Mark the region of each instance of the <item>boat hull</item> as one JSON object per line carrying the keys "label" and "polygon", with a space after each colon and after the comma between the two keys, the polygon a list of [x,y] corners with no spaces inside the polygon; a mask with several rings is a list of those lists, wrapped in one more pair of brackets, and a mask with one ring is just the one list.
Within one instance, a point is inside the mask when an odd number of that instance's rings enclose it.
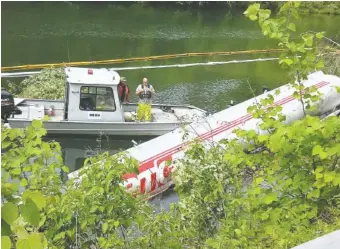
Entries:
{"label": "boat hull", "polygon": [[[103,122],[99,123],[99,122],[88,123],[72,121],[44,121],[44,127],[49,135],[97,135],[120,136],[159,136],[165,134],[174,130],[179,127],[179,123],[158,123],[146,122],[134,123],[122,122],[116,123]],[[9,122],[11,128],[21,128],[23,129],[31,125],[31,121],[25,121],[17,119],[13,119]],[[185,125],[190,122],[184,122],[180,125]]]}

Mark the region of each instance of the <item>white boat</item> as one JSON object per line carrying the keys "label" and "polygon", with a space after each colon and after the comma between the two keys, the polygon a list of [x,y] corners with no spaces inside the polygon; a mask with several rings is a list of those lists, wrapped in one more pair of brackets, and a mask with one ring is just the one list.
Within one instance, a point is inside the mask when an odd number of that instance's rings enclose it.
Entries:
{"label": "white boat", "polygon": [[190,105],[180,105],[152,104],[152,119],[150,122],[136,121],[137,103],[123,104],[118,97],[118,85],[120,81],[120,77],[118,73],[109,69],[98,69],[69,67],[65,69],[66,76],[65,91],[65,96],[64,100],[22,99],[15,98],[14,101],[16,106],[20,109],[22,113],[8,118],[10,128],[24,128],[30,125],[33,120],[38,119],[43,119],[45,115],[49,115],[49,120],[44,122],[44,127],[47,131],[47,135],[62,134],[85,135],[91,135],[140,136],[158,136],[169,132],[177,128],[181,125],[185,125],[190,123],[207,115],[206,111]]}

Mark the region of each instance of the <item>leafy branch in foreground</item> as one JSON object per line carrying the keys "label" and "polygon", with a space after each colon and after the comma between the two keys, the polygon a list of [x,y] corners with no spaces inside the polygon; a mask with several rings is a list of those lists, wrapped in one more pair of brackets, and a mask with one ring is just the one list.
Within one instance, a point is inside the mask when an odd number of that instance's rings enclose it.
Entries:
{"label": "leafy branch in foreground", "polygon": [[20,249],[33,248],[87,248],[91,247],[100,248],[111,248],[112,246],[120,248],[130,248],[129,244],[134,242],[132,236],[134,226],[140,225],[152,213],[144,200],[127,192],[123,185],[123,173],[136,171],[138,165],[136,161],[123,154],[111,155],[103,153],[86,161],[85,165],[91,165],[87,170],[81,173],[79,178],[62,183],[62,172],[68,173],[68,167],[63,165],[60,145],[55,142],[42,142],[42,136],[46,134],[42,121],[35,120],[25,130],[2,128],[2,176],[2,248],[8,249],[12,247]]}
{"label": "leafy branch in foreground", "polygon": [[57,199],[61,196],[62,184],[60,175],[62,171],[67,172],[68,168],[62,165],[61,151],[60,144],[53,142],[43,142],[41,137],[47,133],[42,127],[42,122],[35,120],[26,130],[2,128],[1,148],[4,153],[2,156],[1,177],[2,182],[1,186],[2,198],[2,217],[1,224],[3,248],[10,248],[12,244],[16,248],[46,248],[48,243],[44,234],[41,229],[48,218],[48,210],[54,207]]}
{"label": "leafy branch in foreground", "polygon": [[316,88],[314,87],[304,88],[302,84],[303,80],[307,79],[307,75],[314,70],[321,70],[324,66],[324,62],[322,58],[317,56],[317,44],[324,37],[324,32],[315,33],[305,32],[299,35],[299,39],[294,38],[294,34],[296,31],[296,26],[294,20],[299,19],[299,10],[300,2],[286,2],[281,6],[276,18],[271,18],[271,11],[267,9],[261,9],[259,4],[250,5],[244,13],[251,21],[258,21],[264,35],[270,38],[278,40],[278,46],[284,50],[280,57],[279,64],[291,74],[292,78],[290,82],[295,89],[293,96],[294,97],[300,100],[305,114],[306,116],[306,109],[311,112],[316,110],[316,107],[311,104],[318,100],[320,96]]}

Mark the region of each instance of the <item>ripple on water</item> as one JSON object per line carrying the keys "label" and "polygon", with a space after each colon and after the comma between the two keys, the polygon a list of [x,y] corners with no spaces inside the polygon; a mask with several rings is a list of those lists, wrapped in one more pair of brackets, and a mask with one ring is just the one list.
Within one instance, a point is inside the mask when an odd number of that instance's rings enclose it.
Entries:
{"label": "ripple on water", "polygon": [[[161,91],[157,91],[154,101],[156,103],[179,104],[183,104],[200,103],[199,107],[205,109],[210,106],[211,111],[219,111],[226,107],[224,106],[221,108],[215,100],[221,96],[221,95],[226,96],[228,95],[230,99],[234,99],[230,95],[231,92],[236,89],[242,84],[242,80],[230,79],[215,79],[217,80],[198,82],[200,83],[179,82],[169,87],[165,90]],[[230,102],[226,99],[226,105]]]}
{"label": "ripple on water", "polygon": [[202,38],[227,38],[250,39],[259,39],[263,38],[260,31],[256,30],[248,30],[242,29],[234,30],[231,28],[219,28],[213,29],[210,27],[200,27],[188,28],[172,25],[156,25],[145,27],[132,28],[127,31],[123,27],[117,26],[112,26],[96,23],[75,22],[71,24],[67,24],[61,29],[59,24],[43,24],[35,29],[36,33],[31,30],[26,30],[20,33],[14,32],[9,35],[16,37],[28,38],[29,37],[42,38],[46,36],[64,36],[87,37],[95,37],[108,38],[113,37],[135,39],[152,39],[175,40]]}

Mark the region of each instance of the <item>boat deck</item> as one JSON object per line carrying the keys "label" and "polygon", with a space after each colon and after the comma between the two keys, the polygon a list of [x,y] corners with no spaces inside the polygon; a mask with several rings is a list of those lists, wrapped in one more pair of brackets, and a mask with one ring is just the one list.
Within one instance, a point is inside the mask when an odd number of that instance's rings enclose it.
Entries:
{"label": "boat deck", "polygon": [[[23,114],[15,115],[14,119],[18,120],[27,121],[31,121],[33,117],[38,117],[43,118],[45,114],[49,116],[49,122],[62,122],[68,120],[64,120],[64,111],[63,102],[57,101],[50,102],[52,101],[45,102],[37,100],[27,100],[22,99],[16,101],[19,107]],[[205,116],[205,111],[202,110],[195,107],[187,106],[156,105],[158,104],[152,106],[152,123],[179,123],[192,121],[200,117]],[[136,114],[137,104],[128,104],[123,106],[124,112],[128,112],[135,116]],[[54,113],[55,114],[51,115],[50,108],[53,104],[54,108]],[[131,123],[139,121],[125,121]],[[112,121],[113,123],[117,123],[116,121]]]}

